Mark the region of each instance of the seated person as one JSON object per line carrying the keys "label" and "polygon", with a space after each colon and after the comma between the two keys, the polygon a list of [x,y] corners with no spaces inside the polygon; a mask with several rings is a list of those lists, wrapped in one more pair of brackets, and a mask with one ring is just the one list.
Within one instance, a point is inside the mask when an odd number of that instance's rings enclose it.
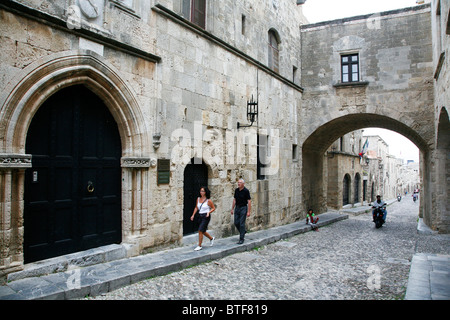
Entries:
{"label": "seated person", "polygon": [[316,215],[314,214],[312,209],[309,209],[306,218],[306,224],[307,224],[311,225],[312,229],[313,230],[318,231],[317,223],[319,219],[319,218],[314,216]]}

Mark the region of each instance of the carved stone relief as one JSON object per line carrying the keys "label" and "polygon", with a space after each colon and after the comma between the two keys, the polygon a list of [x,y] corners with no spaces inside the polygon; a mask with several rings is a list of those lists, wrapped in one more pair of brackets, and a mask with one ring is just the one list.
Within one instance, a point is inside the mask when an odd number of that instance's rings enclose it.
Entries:
{"label": "carved stone relief", "polygon": [[11,154],[0,154],[0,169],[3,168],[28,168],[32,166],[32,164],[31,155]]}

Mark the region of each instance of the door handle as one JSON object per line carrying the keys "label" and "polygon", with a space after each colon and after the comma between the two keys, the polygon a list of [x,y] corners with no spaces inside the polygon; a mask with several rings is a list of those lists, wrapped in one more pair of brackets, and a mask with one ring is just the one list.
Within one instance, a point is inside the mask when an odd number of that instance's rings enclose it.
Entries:
{"label": "door handle", "polygon": [[88,181],[87,187],[87,191],[90,193],[93,193],[95,189],[92,181]]}

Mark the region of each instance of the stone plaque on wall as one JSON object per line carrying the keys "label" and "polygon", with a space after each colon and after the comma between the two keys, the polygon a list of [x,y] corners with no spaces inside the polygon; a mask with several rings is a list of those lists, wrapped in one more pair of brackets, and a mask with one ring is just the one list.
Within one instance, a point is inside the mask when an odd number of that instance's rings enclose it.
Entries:
{"label": "stone plaque on wall", "polygon": [[168,159],[158,159],[157,164],[157,183],[158,185],[165,184],[169,184],[170,182],[170,160]]}

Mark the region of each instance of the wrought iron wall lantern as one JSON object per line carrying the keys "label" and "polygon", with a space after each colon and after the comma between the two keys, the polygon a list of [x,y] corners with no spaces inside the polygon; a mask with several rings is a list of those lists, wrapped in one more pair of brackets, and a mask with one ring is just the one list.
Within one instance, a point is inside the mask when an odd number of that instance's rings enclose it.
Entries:
{"label": "wrought iron wall lantern", "polygon": [[254,100],[253,94],[252,97],[250,101],[247,101],[247,119],[250,124],[251,125],[241,125],[240,122],[237,122],[237,129],[245,127],[251,127],[256,120],[257,122],[258,112],[258,102]]}

